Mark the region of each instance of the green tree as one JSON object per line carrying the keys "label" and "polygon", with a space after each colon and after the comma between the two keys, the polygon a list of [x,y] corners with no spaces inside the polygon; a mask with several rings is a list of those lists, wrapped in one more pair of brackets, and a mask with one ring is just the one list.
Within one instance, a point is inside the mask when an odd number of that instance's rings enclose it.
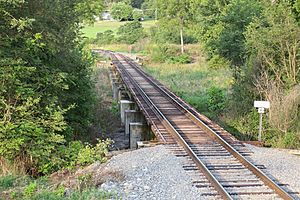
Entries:
{"label": "green tree", "polygon": [[142,10],[134,9],[132,13],[132,18],[135,20],[140,20],[144,17],[143,12]]}
{"label": "green tree", "polygon": [[186,28],[189,19],[191,18],[192,2],[188,0],[175,1],[171,0],[157,0],[157,5],[159,14],[158,14],[160,19],[164,19],[164,22],[168,22],[172,23],[177,26],[179,30],[178,34],[180,39],[181,48],[181,52],[183,55],[184,51],[184,28]]}
{"label": "green tree", "polygon": [[244,63],[246,54],[244,33],[248,25],[252,22],[255,17],[259,17],[261,12],[262,8],[259,2],[255,0],[232,0],[226,7],[222,13],[220,20],[221,25],[222,29],[219,36],[215,42],[217,52],[216,53],[226,58],[231,61],[235,65],[241,65]]}
{"label": "green tree", "polygon": [[133,17],[132,16],[133,9],[130,5],[123,2],[117,2],[119,3],[115,3],[112,5],[111,12],[112,17],[116,20],[122,21],[123,20],[128,20]]}
{"label": "green tree", "polygon": [[56,163],[61,158],[56,156],[57,147],[74,138],[81,138],[86,134],[90,123],[93,100],[93,85],[90,78],[91,70],[90,68],[93,62],[91,55],[86,51],[81,43],[80,24],[85,20],[93,20],[93,14],[102,11],[102,1],[79,0],[71,1],[60,0],[56,1],[44,0],[46,1],[31,0],[25,1],[13,0],[11,1],[0,1],[0,81],[0,141],[0,159],[9,162],[16,162],[23,166],[27,172],[38,173],[50,162]]}
{"label": "green tree", "polygon": [[285,133],[291,130],[296,120],[298,120],[300,100],[300,91],[299,87],[300,79],[300,28],[295,21],[291,10],[287,3],[278,3],[266,8],[262,20],[258,19],[253,23],[249,27],[246,34],[247,42],[247,47],[250,54],[249,57],[249,64],[252,69],[255,70],[254,82],[256,87],[256,92],[270,101],[272,106],[270,109],[270,125]]}

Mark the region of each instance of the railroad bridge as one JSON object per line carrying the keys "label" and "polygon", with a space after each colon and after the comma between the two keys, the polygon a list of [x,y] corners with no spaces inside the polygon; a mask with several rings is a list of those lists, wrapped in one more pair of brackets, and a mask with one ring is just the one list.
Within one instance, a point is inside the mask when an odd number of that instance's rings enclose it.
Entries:
{"label": "railroad bridge", "polygon": [[125,127],[125,133],[130,139],[130,148],[137,148],[137,141],[148,140],[155,138],[161,143],[166,145],[176,153],[188,157],[190,164],[184,167],[190,170],[198,170],[201,175],[202,179],[194,183],[197,188],[213,188],[210,192],[203,194],[214,199],[294,199],[299,198],[283,184],[268,176],[263,171],[263,166],[256,165],[249,161],[248,157],[251,153],[244,145],[225,130],[217,124],[198,112],[192,107],[151,76],[145,73],[136,61],[128,57],[121,54],[102,50],[94,50],[111,58],[111,71],[110,76],[112,83],[113,97],[120,102],[121,121]]}

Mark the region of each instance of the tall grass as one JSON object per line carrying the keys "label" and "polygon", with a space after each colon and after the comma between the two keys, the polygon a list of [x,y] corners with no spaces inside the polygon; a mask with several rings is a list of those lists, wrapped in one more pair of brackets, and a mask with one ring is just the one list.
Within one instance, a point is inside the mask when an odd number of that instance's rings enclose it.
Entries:
{"label": "tall grass", "polygon": [[198,57],[196,62],[191,64],[179,64],[157,63],[147,63],[144,67],[145,70],[159,80],[168,87],[174,92],[185,100],[190,104],[200,111],[207,112],[207,91],[213,87],[222,89],[228,91],[230,87],[233,80],[230,70],[226,68],[218,69],[211,69],[207,66],[206,62],[198,62],[204,58]]}

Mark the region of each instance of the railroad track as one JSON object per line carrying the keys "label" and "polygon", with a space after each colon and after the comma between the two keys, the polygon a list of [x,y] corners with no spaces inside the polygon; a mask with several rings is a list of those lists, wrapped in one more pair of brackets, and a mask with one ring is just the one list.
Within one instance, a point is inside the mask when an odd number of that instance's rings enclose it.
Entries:
{"label": "railroad track", "polygon": [[110,57],[113,65],[116,69],[144,115],[153,132],[160,142],[167,144],[169,148],[179,156],[186,156],[190,159],[184,167],[187,170],[196,171],[200,172],[199,180],[193,181],[196,187],[206,189],[203,195],[215,199],[297,199],[296,195],[283,189],[283,185],[276,182],[263,173],[259,166],[256,166],[247,160],[246,156],[250,154],[246,147],[218,125],[196,111],[189,105],[166,88],[152,77],[148,75],[131,59],[121,54],[114,53],[107,51],[102,51],[102,53]]}

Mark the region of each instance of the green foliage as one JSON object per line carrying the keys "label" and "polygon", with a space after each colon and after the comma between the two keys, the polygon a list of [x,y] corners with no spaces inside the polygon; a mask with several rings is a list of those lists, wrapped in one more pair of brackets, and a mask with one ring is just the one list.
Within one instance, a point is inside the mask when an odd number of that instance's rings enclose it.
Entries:
{"label": "green foliage", "polygon": [[102,1],[79,0],[73,1],[54,1],[46,0],[38,3],[34,0],[25,1],[0,1],[0,80],[0,159],[9,166],[16,166],[33,175],[37,175],[41,173],[48,173],[58,169],[61,163],[58,150],[69,141],[75,138],[80,138],[86,134],[90,123],[94,99],[93,90],[93,84],[90,77],[93,60],[91,55],[80,42],[80,24],[85,20],[92,20],[94,12],[99,12],[102,8]]}
{"label": "green foliage", "polygon": [[128,44],[132,44],[136,42],[145,36],[144,30],[141,23],[138,21],[132,21],[134,22],[129,22],[119,27],[117,33],[119,37],[118,36],[118,41],[121,42]]}
{"label": "green foliage", "polygon": [[208,64],[208,65],[211,69],[215,69],[226,68],[230,67],[230,62],[226,59],[225,58],[220,56],[217,54],[218,55],[214,55],[209,59]]}
{"label": "green foliage", "polygon": [[289,133],[284,134],[284,136],[282,136],[282,137],[278,139],[277,144],[274,144],[277,146],[283,148],[295,149],[299,148],[300,144],[300,138],[299,134],[294,134],[296,133],[287,132]]}
{"label": "green foliage", "polygon": [[[71,200],[81,200],[100,199],[108,199],[114,196],[113,195],[112,193],[101,190],[99,189],[93,188],[91,189],[86,189],[82,191],[76,191],[72,192],[70,196],[66,199]],[[42,192],[37,193],[29,199],[32,200],[65,200],[66,198],[51,191],[45,190],[40,191]]]}
{"label": "green foliage", "polygon": [[164,44],[160,44],[158,45],[153,47],[151,50],[150,54],[152,61],[157,62],[166,62],[169,58],[174,56],[176,55],[176,51],[175,51],[168,45]]}
{"label": "green foliage", "polygon": [[24,194],[25,198],[29,198],[32,197],[37,190],[37,183],[35,182],[31,182],[24,190]]}
{"label": "green foliage", "polygon": [[110,106],[110,111],[114,114],[118,114],[120,111],[119,105],[117,101],[112,101],[111,108]]}
{"label": "green foliage", "polygon": [[144,0],[144,1],[141,6],[142,9],[144,14],[145,18],[150,19],[155,19],[155,14],[157,7],[157,1],[149,0]]}
{"label": "green foliage", "polygon": [[[36,69],[28,67],[20,66],[12,67],[4,66],[0,72],[0,75],[2,82],[0,93],[1,98],[0,105],[1,110],[4,114],[0,119],[0,156],[12,161],[20,159],[27,161],[23,164],[26,169],[30,169],[39,168],[49,162],[52,156],[53,151],[61,144],[65,141],[63,136],[58,134],[65,130],[66,126],[63,115],[67,111],[61,109],[57,106],[55,106],[55,101],[44,107],[40,107],[41,97],[34,90],[35,88],[29,83],[31,79],[35,79],[35,75]],[[17,99],[17,102],[10,102],[9,99]]]}
{"label": "green foliage", "polygon": [[110,192],[108,192],[94,188],[92,189],[87,189],[81,192],[75,192],[71,194],[70,199],[73,200],[82,200],[99,199],[117,199],[118,197],[112,193]]}
{"label": "green foliage", "polygon": [[191,57],[187,54],[181,54],[177,56],[173,56],[167,59],[167,63],[168,62],[175,64],[175,63],[184,64],[190,63],[192,62]]}
{"label": "green foliage", "polygon": [[141,20],[144,16],[142,11],[137,9],[134,9],[132,13],[132,19],[135,20]]}
{"label": "green foliage", "polygon": [[129,5],[124,2],[113,3],[111,10],[111,14],[113,18],[113,19],[121,21],[124,20],[128,20],[132,18],[132,16],[133,8]]}
{"label": "green foliage", "polygon": [[[117,197],[113,193],[102,190],[91,185],[90,184],[88,188],[84,187],[77,189],[71,190],[70,196],[66,197],[64,196],[65,190],[64,186],[53,187],[52,183],[48,182],[45,178],[33,179],[28,182],[24,182],[20,179],[27,179],[22,177],[15,179],[13,181],[14,188],[10,187],[4,188],[5,193],[1,193],[2,191],[0,190],[0,199],[4,198],[4,199],[27,200],[65,200],[63,199],[77,200],[103,199],[115,198]],[[82,182],[88,181],[92,175],[85,175],[80,178]],[[0,177],[0,180],[12,179],[9,177]],[[5,196],[8,191],[10,191],[9,196]]]}
{"label": "green foliage", "polygon": [[275,5],[265,9],[262,20],[258,19],[253,23],[249,27],[246,33],[247,43],[247,47],[250,54],[249,59],[255,70],[263,71],[267,71],[269,78],[276,81],[280,85],[288,89],[300,82],[300,71],[298,70],[300,65],[300,56],[296,56],[300,54],[300,27],[295,22],[290,12],[287,13],[288,5],[281,3],[282,4]]}
{"label": "green foliage", "polygon": [[253,0],[232,0],[226,7],[220,19],[223,24],[223,28],[216,42],[217,53],[226,58],[232,61],[234,65],[239,65],[243,64],[246,52],[244,42],[245,44],[244,32],[247,26],[252,22],[254,17],[259,17],[262,9],[259,1]]}
{"label": "green foliage", "polygon": [[232,0],[229,4],[225,6],[220,14],[217,19],[219,19],[212,26],[207,29],[202,39],[204,43],[206,48],[210,54],[210,56],[219,55],[229,60],[235,65],[239,65],[243,64],[245,57],[246,52],[245,47],[245,42],[244,33],[248,24],[252,22],[254,17],[259,16],[261,11],[261,6],[259,1],[253,0]]}
{"label": "green foliage", "polygon": [[221,88],[214,87],[212,87],[208,89],[207,94],[208,98],[207,99],[208,106],[208,110],[214,113],[218,114],[222,112],[225,108],[225,104],[226,100],[225,95],[224,89],[223,91]]}
{"label": "green foliage", "polygon": [[92,163],[96,161],[105,162],[106,162],[107,159],[106,156],[108,152],[108,148],[111,143],[111,140],[107,140],[105,141],[100,141],[93,147],[90,145],[89,144],[84,147],[85,148],[80,149],[79,153],[78,153],[76,161],[78,165],[84,166]]}
{"label": "green foliage", "polygon": [[104,141],[99,140],[95,147],[88,143],[86,145],[79,141],[73,141],[68,144],[68,146],[64,146],[62,145],[58,147],[54,155],[55,157],[51,159],[52,160],[42,167],[41,172],[45,174],[48,174],[59,169],[64,168],[72,169],[77,166],[85,166],[91,164],[96,161],[106,162],[107,158],[106,159],[108,148],[112,142],[111,140],[102,140]]}
{"label": "green foliage", "polygon": [[105,32],[101,33],[97,33],[96,40],[95,38],[95,43],[100,45],[107,44],[112,44],[115,40],[114,32],[111,30],[106,30]]}
{"label": "green foliage", "polygon": [[[252,110],[246,114],[241,116],[234,116],[232,119],[228,117],[226,122],[235,128],[237,131],[234,132],[235,135],[242,140],[257,140],[258,133],[258,129],[259,115],[256,109],[254,108],[252,108]],[[268,140],[267,137],[270,137],[269,130],[266,134],[265,133],[261,136],[265,139],[263,140]],[[264,130],[268,130],[267,127],[267,123],[264,123]]]}
{"label": "green foliage", "polygon": [[17,177],[12,175],[8,175],[6,176],[0,176],[0,191],[10,188],[14,186],[14,182],[17,178]]}

